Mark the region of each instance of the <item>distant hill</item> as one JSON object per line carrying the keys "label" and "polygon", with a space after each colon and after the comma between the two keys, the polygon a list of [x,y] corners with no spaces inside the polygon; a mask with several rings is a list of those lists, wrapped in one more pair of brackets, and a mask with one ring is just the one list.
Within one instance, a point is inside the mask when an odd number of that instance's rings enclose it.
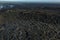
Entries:
{"label": "distant hill", "polygon": [[0,2],[0,11],[1,9],[5,9],[16,8],[36,8],[49,9],[55,9],[53,10],[58,9],[60,10],[60,4],[56,3],[31,3],[19,2]]}

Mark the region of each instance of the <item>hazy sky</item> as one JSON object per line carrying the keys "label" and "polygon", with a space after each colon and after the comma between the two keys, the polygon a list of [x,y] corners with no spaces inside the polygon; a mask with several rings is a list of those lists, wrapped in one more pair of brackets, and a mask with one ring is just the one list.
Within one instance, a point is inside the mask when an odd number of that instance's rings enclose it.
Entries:
{"label": "hazy sky", "polygon": [[27,2],[58,2],[56,3],[60,2],[60,0],[0,0],[1,1],[16,1]]}

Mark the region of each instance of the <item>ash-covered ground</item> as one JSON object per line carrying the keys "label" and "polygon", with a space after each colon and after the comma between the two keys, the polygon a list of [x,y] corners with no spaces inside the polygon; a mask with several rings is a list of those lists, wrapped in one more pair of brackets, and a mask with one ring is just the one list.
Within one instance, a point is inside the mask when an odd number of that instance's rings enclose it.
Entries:
{"label": "ash-covered ground", "polygon": [[49,10],[43,10],[41,9],[42,10],[38,9],[40,10],[35,9],[37,10],[33,9],[35,10],[29,9],[31,10],[27,9],[9,9],[11,10],[6,10],[0,11],[0,40],[60,40],[60,13],[59,15],[60,12],[52,10],[53,11]]}

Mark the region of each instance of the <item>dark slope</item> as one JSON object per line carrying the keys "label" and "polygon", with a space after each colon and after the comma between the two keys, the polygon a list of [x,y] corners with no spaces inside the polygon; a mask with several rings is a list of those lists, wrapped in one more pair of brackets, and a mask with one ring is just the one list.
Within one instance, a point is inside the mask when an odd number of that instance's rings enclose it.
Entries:
{"label": "dark slope", "polygon": [[[1,10],[0,11],[0,40],[60,40],[60,11],[58,11],[58,7],[56,7],[56,9],[52,7],[53,8],[49,7],[48,6],[48,10],[47,8],[44,9],[40,7],[42,6],[37,6],[39,7],[38,9],[35,5],[36,8],[31,7],[31,5],[27,4],[24,6],[25,5],[21,5],[17,4],[19,5],[13,4],[16,5],[14,8],[8,9],[10,8],[3,10],[5,9]],[[27,6],[28,5],[30,6]],[[32,4],[32,6],[33,6],[33,5]],[[27,8],[28,7],[30,8]],[[21,9],[20,10],[20,8],[21,8]],[[51,8],[51,9],[50,10],[50,8]],[[60,10],[60,9],[59,8],[59,10]]]}

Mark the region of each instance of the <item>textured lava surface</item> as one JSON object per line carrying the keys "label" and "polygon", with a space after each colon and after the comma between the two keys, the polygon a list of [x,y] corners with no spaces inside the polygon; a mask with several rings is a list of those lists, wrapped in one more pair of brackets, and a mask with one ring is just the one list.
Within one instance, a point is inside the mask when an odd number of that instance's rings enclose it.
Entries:
{"label": "textured lava surface", "polygon": [[[42,12],[42,11],[41,12],[40,11],[38,12],[36,11],[29,10],[29,11],[24,10],[22,11],[22,9],[19,9],[19,10],[18,9],[15,10],[15,9],[14,10],[7,10],[3,12],[0,12],[0,40],[60,40],[60,16],[56,15],[53,14],[53,15],[52,14],[51,15],[50,14],[48,15],[47,14],[44,14],[45,12]],[[42,12],[42,13],[41,13]],[[50,12],[49,12],[50,13]]]}

